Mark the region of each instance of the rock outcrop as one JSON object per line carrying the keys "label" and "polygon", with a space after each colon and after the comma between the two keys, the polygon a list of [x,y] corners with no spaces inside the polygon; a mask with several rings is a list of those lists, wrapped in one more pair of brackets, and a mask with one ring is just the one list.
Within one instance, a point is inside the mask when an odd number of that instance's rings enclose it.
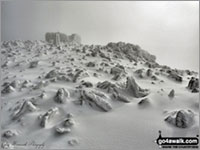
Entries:
{"label": "rock outcrop", "polygon": [[27,100],[28,101],[23,102],[23,103],[19,109],[14,113],[13,118],[13,119],[17,119],[26,113],[29,112],[35,111],[37,108],[32,102]]}
{"label": "rock outcrop", "polygon": [[112,108],[111,104],[104,99],[104,97],[102,97],[93,91],[89,91],[89,92],[84,90],[82,91],[81,92],[81,98],[85,101],[89,102],[89,104],[91,103],[96,105],[97,107],[106,112],[110,111]]}
{"label": "rock outcrop", "polygon": [[170,114],[166,119],[165,117],[165,121],[177,127],[182,128],[186,128],[188,127],[193,123],[194,119],[194,113],[190,110],[178,110],[180,111],[175,111],[170,113]]}
{"label": "rock outcrop", "polygon": [[58,90],[55,97],[54,96],[54,100],[58,103],[65,103],[68,97],[69,99],[70,95],[69,91],[64,89],[65,88],[61,88],[59,89]]}
{"label": "rock outcrop", "polygon": [[59,44],[62,43],[70,45],[72,44],[79,45],[81,44],[81,38],[78,34],[74,34],[67,36],[66,34],[58,32],[49,32],[45,34],[45,40],[50,43],[55,45],[57,46],[61,45]]}
{"label": "rock outcrop", "polygon": [[189,82],[188,85],[188,89],[191,90],[192,93],[198,93],[199,91],[199,79],[197,78],[192,77]]}
{"label": "rock outcrop", "polygon": [[41,117],[41,121],[40,126],[42,127],[46,127],[48,123],[55,115],[58,111],[58,109],[59,108],[55,107],[50,109],[42,116]]}
{"label": "rock outcrop", "polygon": [[143,89],[136,83],[134,78],[132,77],[127,77],[126,85],[126,89],[125,89],[128,93],[129,91],[129,94],[137,98],[144,97],[148,95],[149,93],[150,92],[146,89]]}

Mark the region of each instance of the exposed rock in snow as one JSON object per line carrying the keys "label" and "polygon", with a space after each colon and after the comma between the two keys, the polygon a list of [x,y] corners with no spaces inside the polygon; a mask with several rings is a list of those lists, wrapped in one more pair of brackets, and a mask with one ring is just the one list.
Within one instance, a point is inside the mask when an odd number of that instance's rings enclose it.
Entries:
{"label": "exposed rock in snow", "polygon": [[32,88],[35,90],[40,89],[47,86],[49,83],[48,81],[43,80],[39,82]]}
{"label": "exposed rock in snow", "polygon": [[93,103],[102,110],[108,112],[106,111],[110,111],[112,108],[111,104],[102,98],[92,91],[88,91],[90,92],[83,90],[82,92],[82,96],[85,101],[89,101],[89,102]]}
{"label": "exposed rock in snow", "polygon": [[21,84],[22,83],[18,80],[15,80],[9,84],[14,88],[19,88]]}
{"label": "exposed rock in snow", "polygon": [[66,34],[58,32],[54,33],[54,32],[51,33],[49,32],[45,34],[45,37],[46,41],[57,46],[62,43],[71,45],[75,44],[76,45],[80,45],[81,43],[81,39],[79,35],[78,34],[74,34],[67,36]]}
{"label": "exposed rock in snow", "polygon": [[126,91],[127,91],[132,95],[137,98],[142,97],[144,97],[148,95],[149,93],[150,92],[146,89],[143,89],[136,83],[134,78],[132,77],[127,77],[126,86]]}
{"label": "exposed rock in snow", "polygon": [[2,142],[1,147],[4,149],[14,149],[14,146],[10,143],[6,141],[4,142]]}
{"label": "exposed rock in snow", "polygon": [[15,91],[14,87],[13,87],[10,85],[6,86],[1,92],[3,94],[7,94]]}
{"label": "exposed rock in snow", "polygon": [[146,106],[150,105],[150,100],[147,98],[145,98],[141,100],[138,102],[139,107],[140,106]]}
{"label": "exposed rock in snow", "polygon": [[76,139],[72,139],[68,141],[68,143],[70,146],[74,146],[78,144],[80,142]]}
{"label": "exposed rock in snow", "polygon": [[146,73],[147,76],[150,77],[153,75],[153,71],[150,69],[148,69]]}
{"label": "exposed rock in snow", "polygon": [[70,128],[56,127],[56,132],[60,134],[69,133],[71,132],[71,129]]}
{"label": "exposed rock in snow", "polygon": [[182,80],[183,80],[181,76],[179,75],[174,71],[171,71],[170,69],[168,77],[174,79],[175,81],[182,82]]}
{"label": "exposed rock in snow", "polygon": [[177,127],[182,128],[186,128],[188,127],[193,123],[194,119],[194,113],[190,110],[181,110],[177,111],[171,112],[167,118],[165,118],[165,121]]}
{"label": "exposed rock in snow", "polygon": [[87,65],[87,67],[95,67],[95,63],[93,62],[88,62]]}
{"label": "exposed rock in snow", "polygon": [[64,126],[66,127],[70,127],[74,125],[75,123],[75,121],[71,118],[67,118],[64,122]]}
{"label": "exposed rock in snow", "polygon": [[171,99],[172,98],[175,96],[175,90],[173,88],[168,95]]}
{"label": "exposed rock in snow", "polygon": [[130,101],[127,97],[121,94],[114,92],[113,95],[114,99],[120,101],[127,103],[131,102]]}
{"label": "exposed rock in snow", "polygon": [[105,82],[98,82],[97,84],[97,88],[104,89],[105,89],[109,92],[115,91],[116,86],[114,85],[116,84],[112,84],[112,83],[108,81],[103,81]]}
{"label": "exposed rock in snow", "polygon": [[13,119],[17,119],[21,116],[28,112],[31,112],[36,110],[37,109],[35,105],[30,101],[28,101],[28,100],[24,102],[18,110],[14,113],[13,118]]}
{"label": "exposed rock in snow", "polygon": [[52,70],[48,73],[46,73],[48,74],[44,77],[48,79],[49,78],[57,77],[58,75],[58,71],[56,70]]}
{"label": "exposed rock in snow", "polygon": [[81,84],[84,85],[86,87],[93,87],[93,84],[91,82],[87,81],[88,82],[85,81]]}
{"label": "exposed rock in snow", "polygon": [[74,75],[73,80],[73,82],[76,82],[80,75],[83,71],[84,70],[80,70]]}
{"label": "exposed rock in snow", "polygon": [[55,107],[50,109],[42,116],[40,126],[42,127],[46,127],[48,123],[55,115],[58,111],[58,109],[59,108]]}
{"label": "exposed rock in snow", "polygon": [[29,68],[36,68],[38,65],[39,61],[32,61],[31,63],[30,61],[30,65]]}
{"label": "exposed rock in snow", "polygon": [[58,90],[54,99],[56,102],[61,103],[65,103],[67,98],[71,97],[70,96],[70,95],[69,91],[64,89],[65,88],[62,88],[58,89]]}
{"label": "exposed rock in snow", "polygon": [[16,135],[16,132],[15,132],[11,130],[8,130],[3,133],[3,137],[8,138],[10,138]]}
{"label": "exposed rock in snow", "polygon": [[192,77],[189,82],[188,84],[188,88],[193,92],[191,93],[198,93],[199,91],[199,79],[197,78]]}

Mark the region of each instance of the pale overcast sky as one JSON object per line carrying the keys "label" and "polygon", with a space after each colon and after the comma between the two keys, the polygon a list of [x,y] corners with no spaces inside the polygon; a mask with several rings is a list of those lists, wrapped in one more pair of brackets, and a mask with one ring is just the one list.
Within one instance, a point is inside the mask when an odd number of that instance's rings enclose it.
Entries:
{"label": "pale overcast sky", "polygon": [[1,3],[1,25],[2,29],[1,34],[2,40],[27,39],[44,39],[45,32],[63,32],[67,34],[77,33],[81,36],[83,44],[106,44],[109,42],[115,42],[122,41],[140,45],[144,49],[157,56],[157,61],[161,64],[165,64],[174,68],[187,69],[192,69],[198,71],[199,67],[199,2],[175,1],[165,1],[161,2],[157,1],[144,1],[140,2],[132,1],[122,2],[112,1],[108,2],[104,1],[94,2],[90,1],[80,2],[77,1],[73,2],[60,1],[56,2],[49,1],[25,2],[21,3],[16,1],[12,2],[7,1]]}

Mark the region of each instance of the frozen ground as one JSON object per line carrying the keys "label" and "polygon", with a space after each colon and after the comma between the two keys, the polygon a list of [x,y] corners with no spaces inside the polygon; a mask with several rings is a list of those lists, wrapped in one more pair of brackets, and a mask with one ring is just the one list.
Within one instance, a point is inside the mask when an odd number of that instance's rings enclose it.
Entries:
{"label": "frozen ground", "polygon": [[[142,58],[132,61],[122,56],[122,58],[116,58],[113,51],[109,52],[108,47],[73,45],[60,48],[50,45],[42,41],[13,41],[2,44],[1,58],[2,66],[2,85],[1,106],[2,147],[7,148],[17,148],[21,149],[34,148],[37,146],[50,149],[89,149],[94,150],[101,149],[130,150],[134,149],[141,150],[153,150],[158,149],[158,145],[154,142],[158,137],[158,131],[161,130],[163,136],[196,136],[199,132],[199,92],[193,93],[187,87],[191,77],[198,77],[198,73],[177,70],[177,74],[182,77],[182,82],[175,81],[169,77],[168,71],[173,69],[158,65],[151,67],[152,74],[147,75],[148,65],[146,65],[148,61]],[[165,121],[165,119],[172,111],[191,110],[194,115],[186,128],[180,128]],[[99,82],[110,81],[122,96],[128,99],[129,103],[117,100],[113,95],[113,87],[98,88]],[[56,113],[50,117],[45,127],[41,127],[41,122],[44,117],[46,112],[52,108],[57,108]],[[91,91],[100,92],[101,97],[93,93],[94,99],[90,101],[87,95],[83,99],[81,91],[86,91],[86,94]],[[65,101],[60,103],[55,98],[60,88],[64,88],[64,95],[61,91],[59,99]],[[73,125],[67,125],[63,128],[63,122],[70,118],[73,119]],[[110,72],[113,67],[116,72],[121,71],[118,78],[112,79],[116,74]],[[57,127],[68,129],[65,133],[57,133]],[[127,87],[127,77],[133,77],[137,85],[130,79],[130,86]],[[100,52],[96,55],[91,55],[91,50],[100,49]],[[173,88],[175,92],[174,97],[167,96]],[[140,77],[135,71],[139,69],[144,69]],[[137,104],[144,98],[148,98],[147,103]],[[51,77],[46,76],[51,70],[55,70]],[[5,131],[10,131],[11,136],[5,136]],[[118,63],[125,68],[123,69],[119,67],[115,68]],[[140,88],[142,88],[141,93],[138,94]],[[94,102],[100,101],[99,105]],[[93,84],[87,87],[88,83]],[[33,61],[38,61],[34,65]],[[107,57],[101,56],[102,53]],[[107,89],[111,88],[111,92]],[[27,101],[31,103],[23,103]]]}

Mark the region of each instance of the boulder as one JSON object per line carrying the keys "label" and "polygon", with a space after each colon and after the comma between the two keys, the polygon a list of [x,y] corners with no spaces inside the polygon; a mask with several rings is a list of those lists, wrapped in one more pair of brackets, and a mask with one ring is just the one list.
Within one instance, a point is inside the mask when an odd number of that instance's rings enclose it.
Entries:
{"label": "boulder", "polygon": [[71,132],[71,129],[70,128],[56,127],[56,132],[60,134],[69,133]]}
{"label": "boulder", "polygon": [[48,79],[51,78],[59,76],[58,75],[58,71],[56,70],[50,70],[52,71],[48,72],[46,76],[44,77]]}
{"label": "boulder", "polygon": [[36,68],[38,65],[39,61],[32,61],[31,63],[30,61],[30,65],[29,68]]}
{"label": "boulder", "polygon": [[139,107],[140,106],[146,106],[150,105],[150,100],[147,98],[145,98],[141,100],[138,102]]}
{"label": "boulder", "polygon": [[130,103],[130,100],[125,96],[121,94],[114,92],[113,94],[113,98],[116,100],[126,103]]}
{"label": "boulder", "polygon": [[131,94],[133,96],[137,98],[144,97],[148,95],[149,93],[150,92],[146,89],[143,89],[136,83],[134,78],[132,77],[127,77],[126,86],[125,90]]}
{"label": "boulder", "polygon": [[55,97],[54,98],[55,101],[59,103],[65,103],[66,102],[66,98],[69,98],[70,96],[70,95],[69,91],[68,91],[63,88],[62,88],[58,89],[58,90]]}
{"label": "boulder", "polygon": [[185,128],[190,127],[194,120],[194,113],[190,110],[178,110],[180,111],[175,111],[170,113],[168,117],[165,118],[165,121],[177,127],[181,128]]}
{"label": "boulder", "polygon": [[10,85],[6,86],[1,92],[3,94],[7,94],[11,93],[15,91],[14,87],[13,87]]}
{"label": "boulder", "polygon": [[13,119],[17,119],[23,115],[28,112],[32,112],[36,110],[37,108],[31,101],[27,100],[28,101],[24,101],[22,105],[21,104],[21,108],[20,106],[19,109],[14,113],[13,118]]}
{"label": "boulder", "polygon": [[90,102],[88,103],[92,103],[96,105],[97,107],[106,112],[110,111],[112,108],[111,104],[108,102],[103,98],[96,94],[95,92],[91,91],[89,91],[89,92],[84,90],[80,93],[82,93],[81,96],[84,100]]}
{"label": "boulder", "polygon": [[41,117],[41,121],[40,126],[42,127],[46,127],[48,123],[55,115],[58,111],[58,109],[59,108],[55,107],[50,109]]}
{"label": "boulder", "polygon": [[168,95],[170,98],[174,98],[175,94],[175,90],[173,88]]}

